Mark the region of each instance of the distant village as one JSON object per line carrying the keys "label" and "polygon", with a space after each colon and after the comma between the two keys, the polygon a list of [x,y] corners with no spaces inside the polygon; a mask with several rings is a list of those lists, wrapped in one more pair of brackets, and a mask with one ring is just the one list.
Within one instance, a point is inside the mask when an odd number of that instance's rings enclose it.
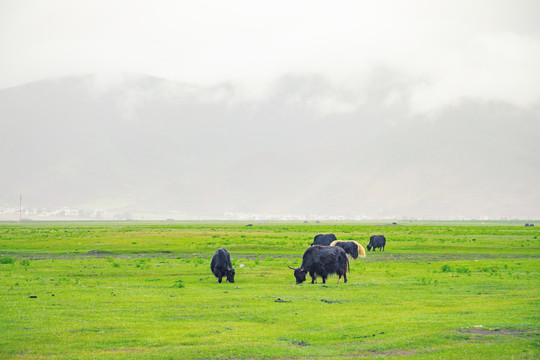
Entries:
{"label": "distant village", "polygon": [[26,208],[4,207],[0,206],[0,221],[19,221],[23,222],[40,221],[198,221],[216,220],[221,221],[244,221],[260,223],[265,223],[271,221],[298,221],[306,223],[320,223],[342,221],[385,221],[391,223],[417,221],[467,221],[471,220],[482,221],[500,221],[519,220],[510,216],[506,217],[495,217],[482,216],[472,219],[459,216],[440,218],[407,217],[403,216],[370,217],[362,215],[338,215],[304,214],[273,214],[230,212],[220,214],[198,213],[186,213],[177,211],[157,212],[134,212],[122,210],[98,209],[85,209],[65,207],[57,208]]}
{"label": "distant village", "polygon": [[29,221],[36,220],[34,221],[56,219],[75,220],[79,219],[83,220],[92,219],[96,220],[105,219],[112,214],[102,209],[88,210],[67,207],[57,208],[26,208],[0,207],[0,220],[9,221],[7,220]]}
{"label": "distant village", "polygon": [[159,213],[135,213],[127,211],[119,211],[103,209],[83,209],[66,207],[58,208],[28,208],[0,207],[0,221],[49,221],[54,220],[71,221],[82,220],[124,221],[165,220],[169,221],[182,220],[205,220],[256,221],[260,222],[273,221],[298,221],[318,223],[325,221],[370,220],[370,218],[363,216],[342,216],[320,215],[292,214],[275,214],[243,213],[229,212],[221,214],[193,213],[184,213],[171,211]]}

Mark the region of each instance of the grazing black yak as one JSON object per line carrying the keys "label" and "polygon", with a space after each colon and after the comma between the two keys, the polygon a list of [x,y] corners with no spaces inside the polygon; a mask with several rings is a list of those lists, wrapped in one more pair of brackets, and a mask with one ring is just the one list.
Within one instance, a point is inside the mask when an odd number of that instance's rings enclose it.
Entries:
{"label": "grazing black yak", "polygon": [[235,271],[232,266],[229,253],[225,249],[219,248],[213,256],[211,262],[211,270],[213,274],[217,277],[219,283],[221,283],[224,276],[230,283],[234,283],[234,279]]}
{"label": "grazing black yak", "polygon": [[315,245],[308,248],[304,253],[301,267],[295,269],[289,266],[290,269],[294,270],[294,275],[296,279],[296,284],[300,284],[306,280],[306,274],[309,273],[312,279],[312,285],[318,275],[323,278],[323,285],[330,274],[336,274],[339,276],[338,283],[343,275],[345,283],[347,280],[346,274],[349,270],[349,262],[346,253],[342,248],[335,246],[325,246]]}
{"label": "grazing black yak", "polygon": [[360,255],[360,257],[365,258],[366,254],[364,249],[362,245],[355,241],[351,240],[335,240],[329,245],[332,246],[337,246],[343,248],[347,254],[351,256],[353,259],[357,259]]}
{"label": "grazing black yak", "polygon": [[319,234],[314,237],[314,242],[310,245],[316,245],[329,246],[333,241],[337,240],[336,236],[333,234]]}
{"label": "grazing black yak", "polygon": [[374,252],[376,248],[378,248],[383,251],[385,247],[386,241],[385,237],[382,235],[374,235],[370,237],[370,241],[368,245],[367,246],[368,251],[371,251],[372,248]]}

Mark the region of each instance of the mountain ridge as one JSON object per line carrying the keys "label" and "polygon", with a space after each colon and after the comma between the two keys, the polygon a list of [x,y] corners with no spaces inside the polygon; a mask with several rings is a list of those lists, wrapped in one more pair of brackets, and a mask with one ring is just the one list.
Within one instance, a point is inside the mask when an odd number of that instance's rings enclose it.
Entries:
{"label": "mountain ridge", "polygon": [[[539,146],[536,140],[540,134],[539,109],[524,110],[505,105],[465,101],[430,118],[414,117],[403,106],[386,106],[384,95],[378,94],[381,102],[351,104],[346,112],[319,111],[313,104],[324,97],[337,98],[344,92],[330,94],[332,86],[319,77],[293,77],[277,83],[265,97],[242,100],[240,90],[233,84],[206,86],[182,83],[144,75],[126,74],[109,83],[89,74],[44,80],[0,90],[0,112],[5,138],[0,145],[0,162],[7,175],[0,178],[0,203],[10,204],[18,194],[24,193],[28,203],[37,206],[84,206],[107,199],[117,199],[121,211],[171,211],[220,214],[228,212],[350,214],[366,216],[431,216],[498,217],[510,214],[527,218],[540,218],[540,195],[536,185],[540,180]],[[295,79],[302,82],[301,93]],[[355,98],[346,93],[347,102]]]}

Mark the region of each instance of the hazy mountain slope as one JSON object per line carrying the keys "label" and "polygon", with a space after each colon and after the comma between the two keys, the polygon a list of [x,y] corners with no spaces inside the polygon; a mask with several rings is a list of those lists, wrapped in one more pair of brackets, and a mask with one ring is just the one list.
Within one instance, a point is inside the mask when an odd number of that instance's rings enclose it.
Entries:
{"label": "hazy mountain slope", "polygon": [[369,216],[503,216],[540,217],[540,160],[540,131],[539,110],[519,110],[503,104],[484,104],[466,101],[431,116],[412,116],[404,102],[388,103],[387,96],[395,85],[390,82],[387,88],[379,84],[358,100],[355,93],[335,88],[323,79],[308,76],[281,78],[265,97],[246,99],[232,83],[211,87],[194,86],[141,75],[124,75],[111,82],[89,75],[46,80],[0,91],[0,115],[2,122],[0,204],[15,204],[19,193],[24,193],[28,206],[93,206],[100,203],[123,210],[150,211],[178,210],[184,212],[219,214],[226,212],[357,214]]}

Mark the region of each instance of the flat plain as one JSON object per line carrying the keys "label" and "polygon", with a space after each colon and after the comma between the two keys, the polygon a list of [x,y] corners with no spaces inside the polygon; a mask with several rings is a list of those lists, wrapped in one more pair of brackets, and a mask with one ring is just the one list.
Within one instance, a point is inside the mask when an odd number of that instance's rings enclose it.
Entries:
{"label": "flat plain", "polygon": [[[0,223],[0,358],[35,359],[115,359],[119,358],[210,359],[284,358],[293,359],[330,358],[334,359],[375,358],[538,359],[540,355],[540,226],[524,227],[524,222],[370,223],[316,223],[270,222],[246,226],[247,222],[79,223]],[[382,234],[387,238],[386,251],[367,252],[367,258],[350,262],[349,282],[337,284],[337,277],[332,275],[324,286],[321,281],[296,285],[291,268],[300,266],[303,253],[318,233],[333,233],[341,240],[352,239],[366,246],[371,235]],[[210,257],[220,246],[228,250],[236,267],[236,282],[218,284],[210,269]]]}

